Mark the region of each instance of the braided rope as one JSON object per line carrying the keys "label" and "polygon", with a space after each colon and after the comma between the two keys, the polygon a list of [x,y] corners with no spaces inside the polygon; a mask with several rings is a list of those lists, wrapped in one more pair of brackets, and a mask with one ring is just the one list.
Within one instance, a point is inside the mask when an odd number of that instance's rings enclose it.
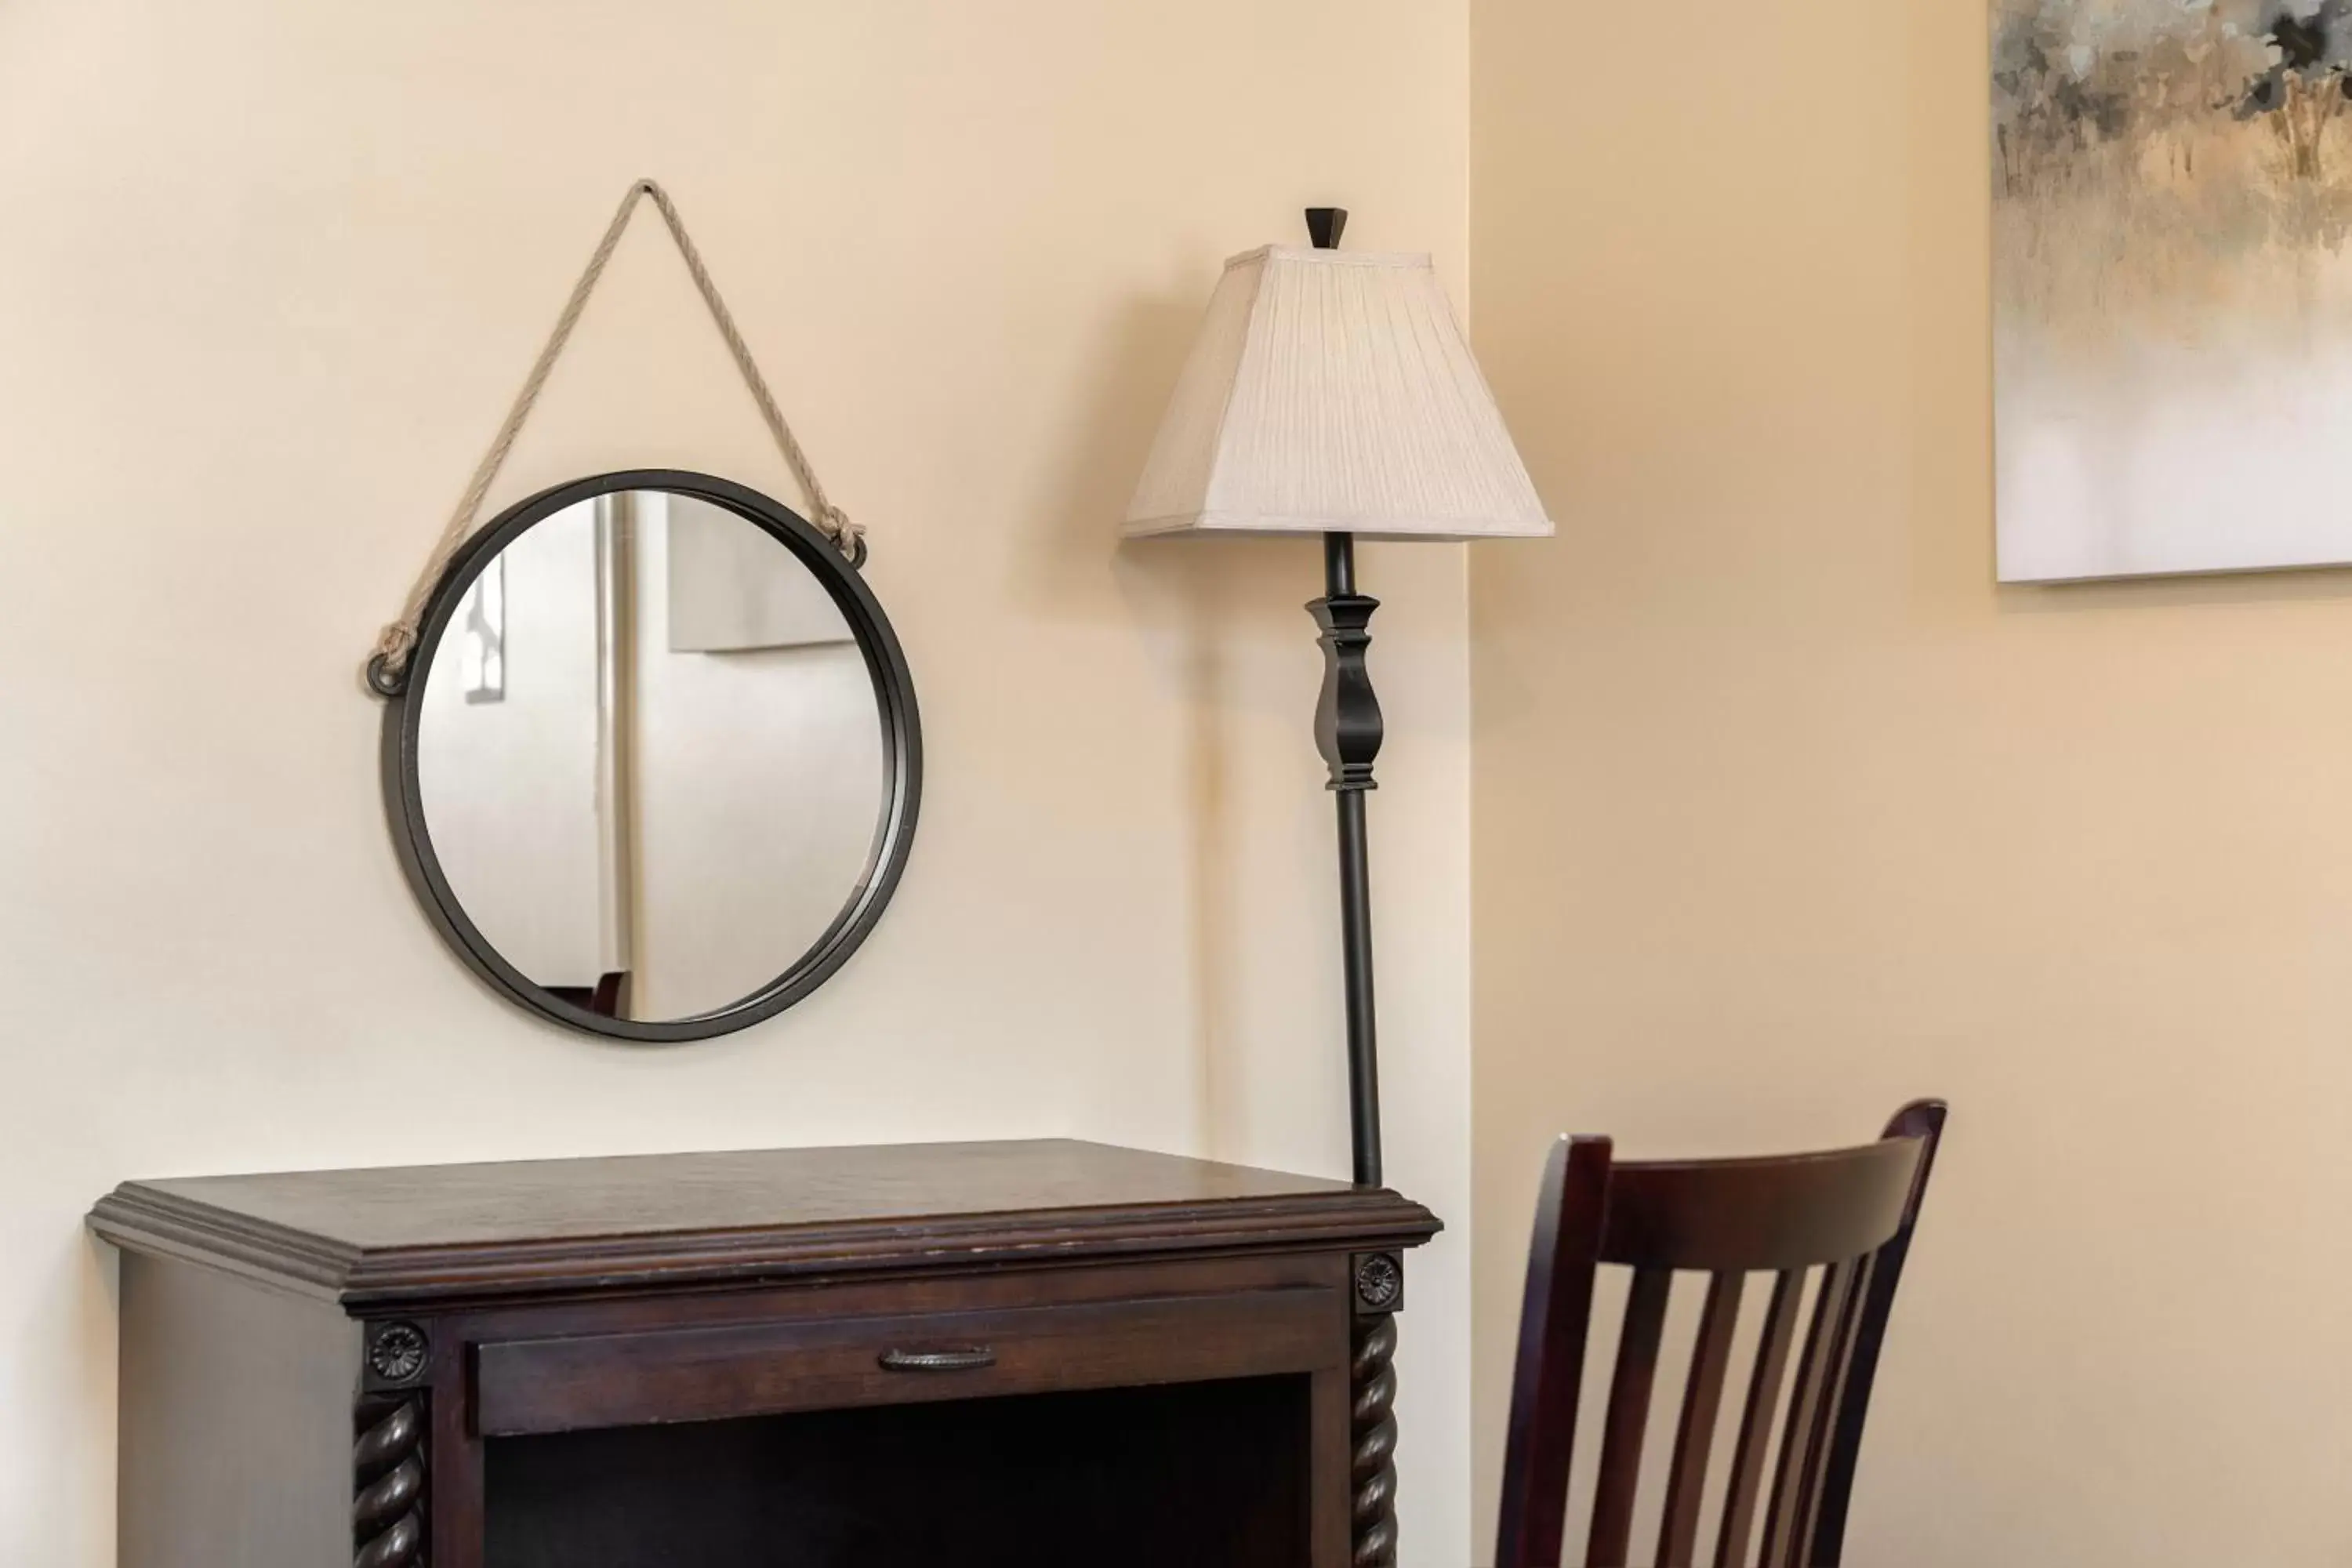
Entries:
{"label": "braided rope", "polygon": [[375,645],[375,666],[396,679],[415,650],[425,606],[450,562],[474,531],[480,509],[586,307],[642,197],[652,197],[772,436],[811,504],[814,522],[845,556],[861,559],[863,529],[831,502],[782,414],[743,336],[669,195],[653,179],[640,179],[631,184],[575,285],[499,430],[479,464],[408,595],[399,617],[383,627]]}

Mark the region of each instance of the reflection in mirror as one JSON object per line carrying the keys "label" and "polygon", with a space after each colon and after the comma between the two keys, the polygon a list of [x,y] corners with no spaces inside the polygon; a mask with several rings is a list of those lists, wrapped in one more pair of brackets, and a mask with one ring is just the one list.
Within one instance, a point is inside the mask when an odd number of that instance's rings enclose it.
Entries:
{"label": "reflection in mirror", "polygon": [[455,900],[490,947],[540,988],[604,1016],[649,1021],[690,1018],[740,1003],[792,970],[840,921],[866,879],[890,793],[882,721],[867,658],[825,585],[782,541],[735,511],[685,495],[639,489],[606,494],[555,512],[516,536],[477,578],[425,667],[415,758],[425,827]]}

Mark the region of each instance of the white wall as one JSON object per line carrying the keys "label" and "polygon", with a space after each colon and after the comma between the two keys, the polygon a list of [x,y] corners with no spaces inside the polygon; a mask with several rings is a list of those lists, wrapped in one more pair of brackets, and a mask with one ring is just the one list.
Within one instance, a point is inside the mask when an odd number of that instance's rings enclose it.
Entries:
{"label": "white wall", "polygon": [[[732,0],[521,0],[352,7],[289,0],[9,0],[0,20],[0,1560],[26,1568],[98,1568],[110,1560],[112,1320],[107,1258],[79,1228],[87,1204],[127,1174],[844,1141],[1076,1133],[1342,1173],[1346,1159],[1329,802],[1307,733],[1319,662],[1300,604],[1318,588],[1312,542],[1116,547],[1116,521],[1223,255],[1295,232],[1301,205],[1339,199],[1365,247],[1432,248],[1456,286],[1465,279],[1466,68],[1462,0],[875,0],[856,6]],[[871,578],[902,633],[921,689],[931,769],[920,838],[899,901],[853,965],[809,1003],[751,1033],[678,1050],[625,1049],[540,1026],[472,983],[413,907],[387,843],[374,777],[377,713],[354,674],[485,443],[625,179],[668,180],[831,488],[873,531]],[[1415,1266],[1404,1352],[1403,1515],[1413,1563],[1451,1568],[1466,1536],[1466,657],[1460,552],[1402,546],[1367,552],[1391,740],[1375,813],[1392,1179],[1458,1225]],[[681,271],[646,226],[627,241],[494,502],[584,470],[661,463],[718,470],[793,498]]]}

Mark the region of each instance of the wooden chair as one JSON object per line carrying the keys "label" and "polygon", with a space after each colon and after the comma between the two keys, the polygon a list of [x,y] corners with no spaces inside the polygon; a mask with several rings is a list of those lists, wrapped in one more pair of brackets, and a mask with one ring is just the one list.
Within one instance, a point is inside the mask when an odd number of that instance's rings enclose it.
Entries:
{"label": "wooden chair", "polygon": [[[1540,1193],[1524,1297],[1509,1424],[1497,1554],[1498,1568],[1559,1568],[1569,1476],[1598,1266],[1622,1265],[1633,1270],[1604,1418],[1586,1568],[1627,1568],[1646,1426],[1674,1272],[1685,1269],[1708,1275],[1666,1478],[1654,1562],[1658,1568],[1695,1568],[1703,1500],[1748,1273],[1773,1275],[1712,1541],[1715,1568],[1746,1568],[1759,1500],[1763,1505],[1758,1568],[1834,1568],[1839,1563],[1854,1468],[1879,1352],[1947,1111],[1940,1100],[1906,1105],[1874,1145],[1824,1153],[1702,1162],[1614,1163],[1607,1138],[1561,1138],[1549,1156]],[[1767,1488],[1765,1468],[1809,1270],[1822,1269]]]}

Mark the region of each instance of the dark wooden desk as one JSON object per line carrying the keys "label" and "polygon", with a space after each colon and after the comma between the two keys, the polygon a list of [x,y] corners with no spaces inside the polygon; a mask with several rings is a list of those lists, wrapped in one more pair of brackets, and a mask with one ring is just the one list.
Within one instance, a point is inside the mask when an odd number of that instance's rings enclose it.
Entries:
{"label": "dark wooden desk", "polygon": [[1402,1254],[1439,1228],[1429,1212],[1389,1191],[1080,1142],[1057,1141],[701,1154],[129,1182],[97,1205],[90,1224],[121,1249],[121,1561],[124,1568],[773,1568],[1098,1567],[1366,1568],[1393,1561],[1392,1314],[1402,1303]]}

